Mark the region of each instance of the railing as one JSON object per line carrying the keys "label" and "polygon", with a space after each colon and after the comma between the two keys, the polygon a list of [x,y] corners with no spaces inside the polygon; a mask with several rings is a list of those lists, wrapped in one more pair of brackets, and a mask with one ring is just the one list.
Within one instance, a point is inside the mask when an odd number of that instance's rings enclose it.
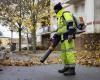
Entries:
{"label": "railing", "polygon": [[85,0],[69,0],[65,3],[71,4],[75,4],[79,2],[83,1]]}
{"label": "railing", "polygon": [[43,27],[45,28],[41,28],[37,30],[37,34],[45,34],[49,32],[50,32],[50,27]]}

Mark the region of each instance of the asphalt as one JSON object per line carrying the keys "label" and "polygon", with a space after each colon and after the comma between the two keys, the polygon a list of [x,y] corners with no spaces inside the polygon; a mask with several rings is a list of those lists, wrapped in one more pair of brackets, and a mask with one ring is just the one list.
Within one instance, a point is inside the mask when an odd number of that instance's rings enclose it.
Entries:
{"label": "asphalt", "polygon": [[7,66],[8,67],[3,67],[3,71],[0,71],[0,80],[100,80],[100,68],[93,67],[89,67],[78,65],[76,65],[76,75],[74,76],[64,76],[64,75],[57,72],[57,70],[62,68],[64,66],[60,64],[51,64],[49,65],[41,65],[40,67],[40,65],[29,67],[19,67],[13,66],[9,67]]}

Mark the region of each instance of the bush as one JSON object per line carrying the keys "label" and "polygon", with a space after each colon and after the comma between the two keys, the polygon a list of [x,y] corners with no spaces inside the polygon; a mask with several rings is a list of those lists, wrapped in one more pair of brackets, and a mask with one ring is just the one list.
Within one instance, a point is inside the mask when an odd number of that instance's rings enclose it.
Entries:
{"label": "bush", "polygon": [[[46,50],[47,48],[43,46],[36,46],[36,50]],[[31,46],[29,46],[29,50],[33,50],[33,47]],[[27,47],[23,47],[22,50],[27,50]]]}
{"label": "bush", "polygon": [[33,50],[33,47],[31,46],[29,46],[29,50]]}
{"label": "bush", "polygon": [[38,46],[37,45],[36,50],[46,50],[47,48],[43,46]]}
{"label": "bush", "polygon": [[27,47],[23,47],[22,50],[27,50]]}
{"label": "bush", "polygon": [[[46,48],[42,46],[36,46],[36,50],[45,50]],[[33,47],[31,46],[30,45],[29,50],[33,50]]]}

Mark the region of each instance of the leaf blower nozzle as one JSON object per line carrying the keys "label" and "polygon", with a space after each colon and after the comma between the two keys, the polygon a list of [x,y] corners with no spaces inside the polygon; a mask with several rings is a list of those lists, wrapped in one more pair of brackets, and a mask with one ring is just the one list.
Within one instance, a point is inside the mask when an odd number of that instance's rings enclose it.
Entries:
{"label": "leaf blower nozzle", "polygon": [[41,58],[40,62],[43,63],[44,63],[44,62],[48,57],[55,48],[60,41],[61,40],[61,36],[56,34],[52,37],[54,38],[51,40],[51,45],[50,46],[43,57]]}

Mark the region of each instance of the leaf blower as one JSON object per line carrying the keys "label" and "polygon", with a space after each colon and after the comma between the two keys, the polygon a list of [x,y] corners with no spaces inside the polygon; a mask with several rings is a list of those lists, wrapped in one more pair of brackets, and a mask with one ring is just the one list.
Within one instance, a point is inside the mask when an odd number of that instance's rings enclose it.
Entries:
{"label": "leaf blower", "polygon": [[61,40],[61,36],[56,34],[54,34],[53,38],[51,40],[51,45],[50,46],[43,57],[41,58],[40,62],[43,63],[44,63],[44,62],[48,57],[55,48],[60,41]]}

